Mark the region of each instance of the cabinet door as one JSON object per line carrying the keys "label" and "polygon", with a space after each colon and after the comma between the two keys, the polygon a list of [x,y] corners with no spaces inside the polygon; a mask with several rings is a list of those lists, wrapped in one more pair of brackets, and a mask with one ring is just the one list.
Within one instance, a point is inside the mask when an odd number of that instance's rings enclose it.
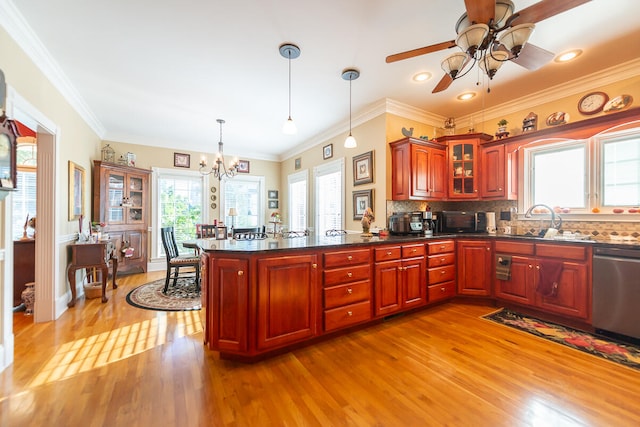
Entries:
{"label": "cabinet door", "polygon": [[123,173],[106,169],[104,172],[104,181],[106,197],[104,207],[103,205],[105,222],[110,225],[125,224],[126,220],[125,213],[127,201],[126,175]]}
{"label": "cabinet door", "polygon": [[411,144],[411,198],[418,199],[425,199],[430,197],[430,165],[431,150],[427,147]]}
{"label": "cabinet door", "polygon": [[248,261],[244,260],[209,257],[213,264],[212,268],[206,269],[208,276],[203,281],[203,286],[208,286],[207,290],[202,293],[209,298],[204,303],[208,319],[205,329],[205,336],[210,339],[210,345],[212,349],[220,351],[241,352],[248,350],[248,306],[249,302],[248,293]]}
{"label": "cabinet door", "polygon": [[515,302],[526,305],[533,305],[535,300],[535,288],[533,272],[535,260],[528,257],[512,256],[510,272],[511,272],[510,280],[496,280],[495,291],[495,296],[498,298]]}
{"label": "cabinet door", "polygon": [[544,297],[540,293],[536,293],[537,303],[535,304],[546,311],[583,319],[590,319],[591,315],[590,311],[589,294],[588,266],[584,263],[572,262],[564,262],[562,272],[558,283],[557,294],[551,297]]}
{"label": "cabinet door", "polygon": [[457,241],[457,248],[458,274],[458,293],[464,295],[487,296],[491,294],[492,253],[490,243],[483,241]]}
{"label": "cabinet door", "polygon": [[126,175],[127,183],[127,202],[128,207],[126,213],[126,222],[129,224],[140,224],[145,222],[146,208],[146,186],[147,180],[145,176],[144,176],[131,173]]}
{"label": "cabinet door", "polygon": [[403,291],[404,291],[403,302],[404,307],[410,307],[424,305],[427,301],[426,270],[424,257],[422,258],[403,260],[402,267]]}
{"label": "cabinet door", "polygon": [[477,149],[477,142],[475,139],[464,142],[451,141],[449,144],[449,189],[448,196],[452,199],[470,199],[479,197],[477,176],[478,172],[476,155]]}
{"label": "cabinet door", "polygon": [[388,262],[380,262],[375,264],[375,316],[382,316],[390,314],[400,310],[402,303],[402,296],[400,274],[401,261],[390,261]]}
{"label": "cabinet door", "polygon": [[505,158],[505,149],[504,145],[497,145],[493,146],[480,148],[481,164],[481,170],[486,173],[482,173],[480,193],[481,197],[486,198],[505,198],[506,194],[505,167],[506,167]]}
{"label": "cabinet door", "polygon": [[442,149],[431,149],[429,182],[430,196],[433,199],[442,199],[446,197],[447,188],[446,171],[447,167],[446,154],[446,150]]}
{"label": "cabinet door", "polygon": [[409,143],[403,144],[393,145],[391,149],[392,167],[392,200],[410,200],[410,182],[411,178],[410,169],[410,154]]}
{"label": "cabinet door", "polygon": [[258,260],[257,277],[257,347],[262,350],[275,348],[306,339],[317,335],[318,322],[319,292],[318,287],[320,283],[316,254],[289,256],[262,259]]}

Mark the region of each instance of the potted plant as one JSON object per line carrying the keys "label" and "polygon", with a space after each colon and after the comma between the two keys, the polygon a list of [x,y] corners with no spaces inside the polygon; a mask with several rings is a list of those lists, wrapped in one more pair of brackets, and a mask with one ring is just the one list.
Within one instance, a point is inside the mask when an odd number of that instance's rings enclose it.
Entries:
{"label": "potted plant", "polygon": [[498,131],[499,133],[503,133],[506,132],[508,121],[506,119],[502,119],[497,123],[498,127]]}

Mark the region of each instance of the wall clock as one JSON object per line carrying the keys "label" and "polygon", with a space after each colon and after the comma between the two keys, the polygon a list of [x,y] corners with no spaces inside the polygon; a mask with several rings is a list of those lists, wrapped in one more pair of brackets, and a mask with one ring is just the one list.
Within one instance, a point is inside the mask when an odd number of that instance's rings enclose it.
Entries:
{"label": "wall clock", "polygon": [[596,92],[592,92],[587,94],[580,99],[578,103],[578,109],[581,114],[586,115],[590,115],[595,114],[599,112],[603,109],[609,98],[607,94],[603,92],[598,91]]}

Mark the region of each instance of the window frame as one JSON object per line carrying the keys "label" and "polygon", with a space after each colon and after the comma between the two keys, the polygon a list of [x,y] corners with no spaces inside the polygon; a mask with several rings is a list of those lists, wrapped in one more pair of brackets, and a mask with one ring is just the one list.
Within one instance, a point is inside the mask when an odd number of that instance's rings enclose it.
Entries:
{"label": "window frame", "polygon": [[[266,213],[266,201],[265,178],[264,176],[251,175],[235,175],[233,178],[221,180],[219,186],[220,191],[219,216],[227,227],[229,233],[231,230],[232,222],[228,214],[229,207],[226,204],[226,186],[228,182],[245,182],[258,183],[258,215],[257,213],[258,222],[257,227],[262,226],[266,220],[265,211]],[[237,217],[233,222],[235,227],[239,227]]]}
{"label": "window frame", "polygon": [[306,192],[304,212],[304,231],[309,227],[309,184],[310,186],[309,177],[309,170],[305,169],[288,175],[287,179],[288,183],[288,192],[287,190],[288,198],[288,224],[289,230],[301,231],[303,230],[296,230],[293,226],[292,219],[293,221],[293,200],[291,188],[291,185],[296,183],[305,182],[307,190]]}
{"label": "window frame", "polygon": [[321,235],[326,231],[320,229],[320,203],[319,199],[320,191],[318,187],[318,176],[326,175],[337,172],[340,172],[341,176],[340,183],[341,189],[340,206],[340,229],[345,229],[345,199],[346,195],[345,172],[345,161],[344,157],[314,167],[313,171],[314,181],[313,186],[315,195],[314,204],[314,208],[315,212],[314,217],[314,227],[317,235]]}

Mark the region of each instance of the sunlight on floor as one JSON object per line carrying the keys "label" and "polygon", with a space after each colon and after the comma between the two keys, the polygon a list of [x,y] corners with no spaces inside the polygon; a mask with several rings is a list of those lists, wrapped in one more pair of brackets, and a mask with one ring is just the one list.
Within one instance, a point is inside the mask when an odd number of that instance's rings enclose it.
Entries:
{"label": "sunlight on floor", "polygon": [[176,325],[174,331],[168,331],[167,322],[167,313],[161,313],[155,318],[63,344],[29,385],[33,387],[62,379],[116,362],[163,344],[173,339],[190,335],[202,331],[202,325],[198,310],[170,313],[176,316]]}
{"label": "sunlight on floor", "polygon": [[535,427],[552,426],[559,427],[582,426],[588,425],[586,423],[570,413],[566,407],[559,407],[552,402],[539,397],[533,397],[528,403],[526,410],[526,417],[528,424]]}

